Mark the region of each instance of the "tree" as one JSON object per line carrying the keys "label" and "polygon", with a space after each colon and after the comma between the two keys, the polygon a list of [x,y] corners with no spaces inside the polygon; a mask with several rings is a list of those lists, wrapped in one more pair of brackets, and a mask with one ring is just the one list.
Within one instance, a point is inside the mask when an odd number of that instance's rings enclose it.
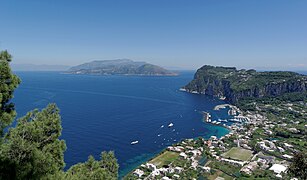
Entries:
{"label": "tree", "polygon": [[296,154],[295,154],[292,162],[289,168],[289,173],[294,177],[302,179],[307,179],[307,153],[305,152],[300,152]]}
{"label": "tree", "polygon": [[1,52],[0,55],[0,59],[3,60],[8,61],[6,62],[11,62],[12,61],[12,57],[11,54],[9,54],[7,50],[5,50]]}
{"label": "tree", "polygon": [[11,168],[11,172],[10,172],[4,176],[10,177],[15,176],[19,179],[41,179],[49,175],[55,174],[63,169],[65,165],[64,160],[64,152],[66,148],[64,140],[59,140],[62,130],[59,110],[55,104],[51,104],[40,112],[37,110],[30,112],[25,116],[19,119],[16,128],[10,128],[4,138],[5,142],[1,148],[1,160],[5,162],[10,162]]}
{"label": "tree", "polygon": [[3,130],[12,123],[13,119],[15,118],[16,114],[14,107],[14,104],[9,101],[13,98],[13,93],[15,89],[19,85],[20,81],[20,80],[17,76],[12,73],[10,68],[9,63],[10,62],[12,57],[11,56],[7,51],[4,51],[0,52],[0,142],[1,142],[3,135]]}
{"label": "tree", "polygon": [[101,153],[101,157],[100,166],[105,169],[109,171],[110,173],[115,175],[118,176],[118,172],[119,166],[117,162],[117,160],[113,151],[109,151],[111,152],[103,152]]}
{"label": "tree", "polygon": [[65,176],[65,179],[73,179],[71,180],[78,179],[82,180],[93,179],[108,179],[112,180],[112,179],[116,180],[118,177],[118,173],[117,175],[118,169],[118,164],[113,152],[102,152],[100,161],[96,161],[94,157],[93,156],[89,156],[88,160],[84,163],[80,163],[71,167],[67,172]]}

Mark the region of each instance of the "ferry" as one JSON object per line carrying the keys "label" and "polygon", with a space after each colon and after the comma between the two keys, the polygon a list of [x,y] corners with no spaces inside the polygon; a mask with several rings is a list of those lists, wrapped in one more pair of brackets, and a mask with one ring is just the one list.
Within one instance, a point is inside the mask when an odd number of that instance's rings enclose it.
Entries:
{"label": "ferry", "polygon": [[131,145],[139,144],[137,143],[140,141],[135,141],[131,142]]}

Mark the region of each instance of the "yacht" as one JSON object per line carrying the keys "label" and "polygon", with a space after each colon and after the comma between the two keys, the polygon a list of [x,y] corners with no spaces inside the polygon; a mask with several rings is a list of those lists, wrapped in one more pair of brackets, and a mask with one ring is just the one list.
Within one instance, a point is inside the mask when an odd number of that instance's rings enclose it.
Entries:
{"label": "yacht", "polygon": [[140,141],[132,141],[131,144],[132,145],[136,144]]}

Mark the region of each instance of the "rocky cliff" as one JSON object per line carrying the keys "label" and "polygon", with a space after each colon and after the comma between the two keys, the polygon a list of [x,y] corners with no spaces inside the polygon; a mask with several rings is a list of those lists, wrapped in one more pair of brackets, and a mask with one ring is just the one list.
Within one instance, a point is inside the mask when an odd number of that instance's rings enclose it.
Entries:
{"label": "rocky cliff", "polygon": [[208,66],[206,65],[196,71],[194,78],[190,83],[183,87],[186,91],[191,92],[205,94],[212,96],[220,97],[225,99],[232,103],[236,103],[238,100],[251,97],[251,98],[272,97],[282,95],[286,93],[299,92],[307,92],[307,76],[292,72],[281,71],[267,72],[257,72],[254,70],[238,70],[233,67],[220,67]]}

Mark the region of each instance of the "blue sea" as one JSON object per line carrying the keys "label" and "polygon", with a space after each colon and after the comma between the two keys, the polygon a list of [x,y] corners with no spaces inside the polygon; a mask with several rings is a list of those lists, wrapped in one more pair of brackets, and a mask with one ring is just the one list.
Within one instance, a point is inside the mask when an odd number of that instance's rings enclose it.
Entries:
{"label": "blue sea", "polygon": [[[55,72],[15,72],[23,81],[15,92],[14,101],[19,118],[35,108],[43,109],[49,103],[56,103],[61,111],[63,131],[61,138],[66,141],[67,147],[65,154],[66,169],[76,163],[86,161],[89,155],[93,155],[98,159],[101,152],[114,150],[120,166],[120,176],[125,174],[145,161],[151,158],[169,145],[186,138],[204,137],[208,138],[213,135],[222,136],[229,131],[224,128],[207,124],[202,121],[201,111],[209,111],[212,115],[212,119],[223,119],[228,118],[227,110],[213,111],[214,106],[225,102],[204,95],[192,94],[179,91],[179,88],[188,83],[193,77],[194,72],[181,72],[179,76],[173,77],[116,76],[72,75]],[[135,145],[131,145],[131,141],[140,141]],[[175,125],[171,128],[166,127],[171,123]]]}

